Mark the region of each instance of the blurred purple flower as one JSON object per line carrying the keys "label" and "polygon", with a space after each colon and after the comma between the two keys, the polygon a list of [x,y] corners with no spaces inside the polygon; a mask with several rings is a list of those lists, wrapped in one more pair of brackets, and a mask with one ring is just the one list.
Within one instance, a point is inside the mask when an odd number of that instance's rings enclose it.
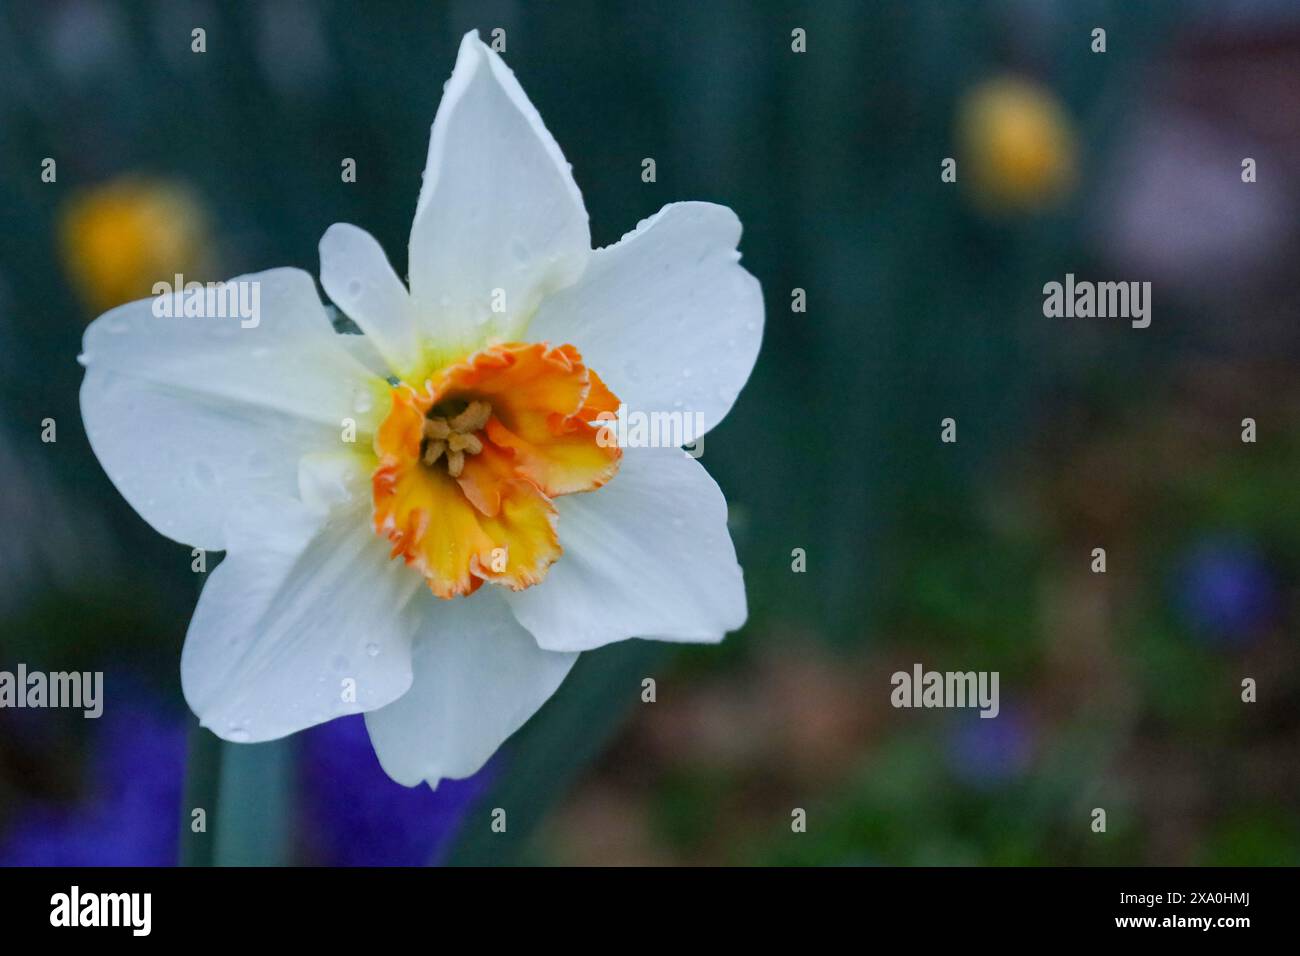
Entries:
{"label": "blurred purple flower", "polygon": [[86,774],[88,796],[74,804],[35,803],[17,808],[15,823],[0,840],[0,866],[153,866],[174,864],[176,857],[186,735],[180,719],[164,716],[162,711],[142,703],[142,694],[132,694],[133,703],[120,703],[106,708],[92,730],[91,749]]}
{"label": "blurred purple flower", "polygon": [[1278,588],[1272,569],[1261,551],[1249,541],[1226,538],[1211,538],[1200,541],[1178,562],[1174,583],[1174,599],[1180,614],[1195,634],[1216,644],[1243,646],[1257,637],[1274,619],[1279,607]]}
{"label": "blurred purple flower", "polygon": [[[0,835],[0,866],[164,866],[176,863],[186,747],[185,720],[156,703],[147,691],[116,685],[114,703],[91,727],[84,798],[70,803],[31,801],[15,808],[8,831]],[[307,862],[328,865],[424,865],[445,856],[472,803],[485,792],[496,765],[493,761],[480,774],[463,781],[444,781],[435,793],[424,785],[410,790],[394,782],[381,770],[360,716],[342,718],[304,733],[299,740],[300,819]],[[43,736],[44,721],[25,728],[34,736]],[[48,749],[58,748],[60,741],[51,738]]]}
{"label": "blurred purple flower", "polygon": [[1027,770],[1033,755],[1034,734],[1032,725],[1028,718],[1014,707],[1003,704],[996,718],[980,718],[978,711],[960,711],[950,727],[948,743],[948,763],[953,775],[968,785],[981,789],[994,787],[1017,779]]}
{"label": "blurred purple flower", "polygon": [[481,772],[465,780],[444,780],[435,792],[425,785],[409,789],[393,781],[382,769],[375,754],[361,716],[348,716],[311,728],[301,735],[302,753],[300,806],[312,863],[341,866],[418,866],[443,860],[473,803],[486,792],[498,761],[492,760]]}

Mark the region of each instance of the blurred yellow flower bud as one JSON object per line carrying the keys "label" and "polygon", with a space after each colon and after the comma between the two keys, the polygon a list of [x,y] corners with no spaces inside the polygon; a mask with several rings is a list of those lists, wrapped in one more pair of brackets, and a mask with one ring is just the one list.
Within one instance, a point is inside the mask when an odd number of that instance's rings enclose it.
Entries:
{"label": "blurred yellow flower bud", "polygon": [[1073,125],[1061,101],[1048,89],[1027,79],[1005,76],[986,81],[966,93],[959,107],[957,135],[960,147],[959,174],[967,182],[977,202],[989,209],[1034,210],[1049,206],[1066,197],[1076,183],[1076,144]]}
{"label": "blurred yellow flower bud", "polygon": [[126,302],[150,296],[155,282],[172,280],[177,272],[201,280],[208,248],[207,218],[201,203],[188,187],[172,182],[124,176],[72,197],[59,214],[58,239],[64,267],[87,306],[99,313]]}

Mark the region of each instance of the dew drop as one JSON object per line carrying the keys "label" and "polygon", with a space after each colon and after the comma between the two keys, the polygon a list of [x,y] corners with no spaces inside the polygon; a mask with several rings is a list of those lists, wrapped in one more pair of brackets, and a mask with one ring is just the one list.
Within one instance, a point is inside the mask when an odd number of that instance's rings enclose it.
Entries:
{"label": "dew drop", "polygon": [[371,642],[366,645],[366,652],[372,659],[380,655],[380,648],[378,644],[374,642]]}

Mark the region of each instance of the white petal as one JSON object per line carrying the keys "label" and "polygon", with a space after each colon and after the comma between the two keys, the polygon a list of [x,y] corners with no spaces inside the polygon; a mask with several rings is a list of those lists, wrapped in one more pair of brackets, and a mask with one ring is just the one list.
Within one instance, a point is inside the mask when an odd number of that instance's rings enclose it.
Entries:
{"label": "white petal", "polygon": [[387,361],[376,347],[374,341],[370,336],[363,334],[342,333],[337,336],[338,343],[357,361],[361,364],[376,378],[386,381],[393,373]]}
{"label": "white petal", "polygon": [[320,241],[321,283],[331,300],[360,327],[384,357],[390,369],[400,376],[418,361],[420,347],[417,323],[407,290],[391,266],[381,246],[369,233],[351,224],[337,223],[328,228]]}
{"label": "white petal", "polygon": [[394,780],[411,787],[423,780],[436,787],[440,778],[464,778],[478,771],[509,736],[521,727],[558,688],[579,655],[542,651],[529,634],[514,620],[495,588],[485,587],[469,598],[425,602],[426,612],[413,653],[415,676],[410,691],[391,705],[366,714],[367,726],[381,765]]}
{"label": "white petal", "polygon": [[722,492],[700,464],[678,449],[625,449],[618,475],[597,491],[556,498],[563,555],[539,586],[504,595],[518,619],[548,651],[583,651],[631,637],[690,642],[716,642],[745,623],[747,608],[742,575],[726,525],[727,507]]}
{"label": "white petal", "polygon": [[421,586],[420,576],[388,556],[388,546],[371,530],[365,500],[327,514],[292,499],[262,496],[252,501],[227,524],[229,551],[203,589],[186,637],[181,664],[184,696],[203,724],[230,741],[260,741],[278,738],[323,721],[384,706],[403,694],[411,684],[411,640],[418,618],[412,600]]}
{"label": "white petal", "polygon": [[730,409],[753,368],[760,347],[764,317],[762,293],[757,281],[739,263],[740,222],[729,208],[707,203],[691,202],[668,205],[614,245],[594,252],[579,283],[546,299],[527,331],[528,340],[573,344],[630,411],[700,412],[705,430],[715,427]]}
{"label": "white petal", "polygon": [[576,281],[591,253],[587,213],[567,162],[508,67],[472,33],[463,38],[454,70],[445,90],[433,125],[428,159],[410,239],[409,277],[411,293],[427,333],[445,350],[475,348],[489,337],[516,338],[545,294]]}
{"label": "white petal", "polygon": [[371,491],[369,481],[375,459],[361,448],[350,451],[319,452],[306,455],[299,462],[298,483],[299,499],[311,510],[321,513],[326,513],[338,507],[361,506],[370,500]]}
{"label": "white petal", "polygon": [[251,494],[296,492],[299,460],[306,451],[338,449],[343,439],[342,419],[354,415],[359,425],[357,443],[364,445],[367,417],[357,412],[361,400],[375,413],[380,400],[372,389],[383,384],[343,347],[321,304],[312,278],[300,269],[279,269],[229,280],[258,283],[261,311],[257,325],[245,329],[237,318],[155,317],[151,299],[114,308],[91,324],[84,336],[82,362],[87,369],[79,397],[87,436],[106,473],[126,500],[159,532],[178,541],[212,550],[224,549],[224,517]]}

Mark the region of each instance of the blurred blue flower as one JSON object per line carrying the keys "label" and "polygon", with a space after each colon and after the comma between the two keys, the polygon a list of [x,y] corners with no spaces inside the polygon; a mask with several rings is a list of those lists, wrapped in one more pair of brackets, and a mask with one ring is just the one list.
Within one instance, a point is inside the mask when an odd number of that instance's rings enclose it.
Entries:
{"label": "blurred blue flower", "polygon": [[1191,548],[1177,563],[1174,579],[1174,600],[1180,615],[1196,635],[1215,644],[1243,646],[1253,641],[1274,619],[1279,607],[1277,579],[1262,551],[1250,542],[1239,538],[1204,538]]}
{"label": "blurred blue flower", "polygon": [[[75,802],[29,801],[13,809],[8,830],[0,836],[0,866],[168,866],[176,863],[186,750],[186,725],[181,715],[161,706],[146,690],[116,682],[115,701],[91,727],[83,797]],[[362,717],[354,715],[312,729],[300,736],[299,767],[302,853],[308,862],[327,865],[423,865],[444,857],[473,802],[485,792],[496,762],[466,781],[444,781],[435,793],[426,786],[408,789],[392,781],[381,768],[369,742]],[[46,721],[26,727],[31,736],[45,736]],[[46,749],[56,753],[61,741],[48,739]]]}
{"label": "blurred blue flower", "polygon": [[300,804],[310,862],[335,866],[422,865],[443,860],[473,803],[484,794],[494,774],[495,758],[479,773],[464,780],[444,780],[435,792],[424,784],[410,789],[391,780],[381,767],[369,739],[363,716],[348,716],[308,729],[300,735],[302,754]]}
{"label": "blurred blue flower", "polygon": [[176,860],[186,734],[181,720],[147,704],[143,695],[133,692],[130,702],[107,707],[92,729],[90,754],[85,773],[88,794],[76,804],[33,803],[17,808],[13,824],[0,841],[0,866],[153,866],[173,864]]}
{"label": "blurred blue flower", "polygon": [[983,718],[974,710],[960,710],[950,726],[947,751],[950,770],[963,783],[979,789],[991,788],[1018,779],[1028,768],[1033,755],[1034,733],[1030,719],[1014,707],[1003,703],[997,718]]}

